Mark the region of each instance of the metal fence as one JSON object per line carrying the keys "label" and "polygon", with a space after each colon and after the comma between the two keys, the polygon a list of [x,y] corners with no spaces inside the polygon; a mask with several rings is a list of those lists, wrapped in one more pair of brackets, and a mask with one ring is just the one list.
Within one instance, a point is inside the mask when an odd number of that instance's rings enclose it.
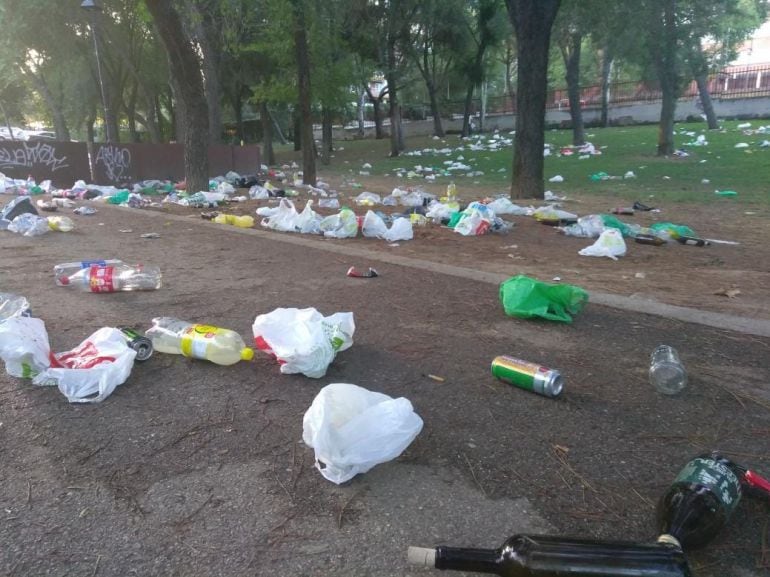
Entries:
{"label": "metal fence", "polygon": [[[178,180],[184,178],[184,147],[180,144],[152,144],[102,143],[94,144],[90,151],[87,143],[53,142],[0,141],[0,171],[13,178],[26,178],[31,175],[37,182],[49,179],[57,186],[68,187],[80,178],[98,184],[124,185],[145,179],[165,179]],[[208,150],[209,169],[210,175],[220,175],[232,170],[241,173],[256,173],[260,167],[260,147],[256,145],[239,146],[211,145]]]}
{"label": "metal fence", "polygon": [[[713,99],[718,100],[765,97],[770,96],[770,65],[763,66],[737,67],[727,68],[708,78],[709,91]],[[662,93],[657,83],[638,81],[613,83],[609,87],[609,105],[656,102],[662,100]],[[516,112],[515,98],[507,95],[487,98],[487,114],[512,114]],[[581,87],[581,106],[585,109],[601,108],[601,85]],[[567,88],[549,90],[546,105],[547,110],[569,110],[569,105]],[[449,101],[443,106],[444,115],[449,118],[461,118],[464,112],[464,101]],[[680,91],[680,100],[698,99],[699,95],[696,83],[692,81]],[[477,116],[480,112],[481,104],[480,99],[473,99],[471,114]],[[419,105],[426,109],[428,105]]]}

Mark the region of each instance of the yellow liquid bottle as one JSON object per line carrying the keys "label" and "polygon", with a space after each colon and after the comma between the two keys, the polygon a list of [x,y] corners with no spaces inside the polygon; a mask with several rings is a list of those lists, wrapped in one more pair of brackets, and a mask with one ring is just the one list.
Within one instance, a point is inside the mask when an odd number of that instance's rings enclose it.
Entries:
{"label": "yellow liquid bottle", "polygon": [[151,339],[154,350],[165,353],[174,354],[180,354],[187,357],[206,360],[221,365],[232,365],[241,360],[251,360],[254,353],[253,349],[247,347],[239,334],[231,330],[216,327],[211,325],[195,324],[169,317],[160,317],[153,320],[154,326],[146,332],[146,336]]}

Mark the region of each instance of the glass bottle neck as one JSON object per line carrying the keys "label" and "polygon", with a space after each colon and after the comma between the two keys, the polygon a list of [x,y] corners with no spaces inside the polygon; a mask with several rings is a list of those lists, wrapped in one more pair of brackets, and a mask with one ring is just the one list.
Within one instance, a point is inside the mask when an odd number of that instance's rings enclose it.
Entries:
{"label": "glass bottle neck", "polygon": [[464,571],[493,574],[500,574],[501,566],[501,554],[499,550],[489,549],[458,548],[441,546],[436,549],[435,567],[438,569]]}

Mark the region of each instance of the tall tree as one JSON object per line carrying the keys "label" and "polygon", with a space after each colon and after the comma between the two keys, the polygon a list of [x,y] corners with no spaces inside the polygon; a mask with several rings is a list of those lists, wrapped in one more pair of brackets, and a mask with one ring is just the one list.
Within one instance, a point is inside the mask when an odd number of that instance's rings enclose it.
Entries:
{"label": "tall tree", "polygon": [[208,141],[208,109],[203,89],[201,65],[193,45],[185,34],[180,16],[173,4],[164,0],[146,0],[146,4],[153,18],[170,63],[171,82],[174,93],[179,124],[184,127],[183,134],[185,174],[188,191],[208,190]]}
{"label": "tall tree", "polygon": [[201,51],[204,77],[204,89],[208,107],[209,119],[209,137],[211,143],[220,143],[222,139],[222,105],[221,68],[222,54],[221,31],[223,27],[222,6],[221,0],[187,0],[189,25],[192,32],[191,36],[197,41]]}
{"label": "tall tree", "polygon": [[560,0],[506,0],[508,10],[517,38],[518,67],[517,86],[517,109],[511,192],[513,198],[531,197],[544,198],[543,174],[544,170],[544,138],[548,64],[551,30],[560,5]]}
{"label": "tall tree", "polygon": [[313,126],[311,105],[312,101],[310,64],[305,12],[304,0],[291,0],[293,11],[293,33],[295,44],[295,51],[297,66],[297,78],[299,106],[301,122],[301,136],[303,163],[303,183],[316,186],[316,171]]}

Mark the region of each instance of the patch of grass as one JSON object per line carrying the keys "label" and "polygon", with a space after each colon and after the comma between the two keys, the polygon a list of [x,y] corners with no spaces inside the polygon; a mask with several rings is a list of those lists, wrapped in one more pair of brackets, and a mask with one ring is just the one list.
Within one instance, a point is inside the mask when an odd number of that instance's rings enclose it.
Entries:
{"label": "patch of grass", "polygon": [[[577,154],[570,156],[553,155],[545,159],[546,188],[558,193],[607,194],[623,200],[647,200],[653,197],[656,201],[713,203],[717,202],[770,203],[770,147],[760,148],[761,141],[770,140],[770,134],[749,133],[737,128],[739,122],[722,122],[722,130],[708,131],[703,123],[682,123],[676,125],[676,147],[685,149],[690,155],[685,158],[655,156],[658,126],[653,125],[587,130],[588,138],[603,154],[581,160]],[[453,176],[437,176],[436,183],[456,182],[458,187],[467,188],[476,183],[500,188],[501,193],[507,191],[510,185],[513,151],[510,145],[497,150],[469,150],[470,141],[463,141],[455,134],[439,140],[428,137],[407,138],[408,151],[422,150],[421,156],[388,157],[389,144],[387,140],[367,140],[339,142],[331,166],[319,165],[319,172],[355,180],[366,177],[359,174],[362,170],[376,176],[396,176],[399,169],[406,172],[418,166],[431,167],[437,172],[447,168],[447,161],[457,161],[485,174],[468,177],[467,170],[456,171]],[[554,153],[571,143],[571,130],[549,130],[544,137]],[[299,153],[279,151],[279,162],[300,161]],[[621,178],[594,182],[588,177],[598,171]],[[713,193],[717,190],[733,190],[739,193],[736,199],[723,199]],[[689,145],[701,133],[709,143],[706,147]],[[550,183],[547,179],[558,174],[564,177],[564,183]],[[632,170],[638,178],[623,180],[623,174]],[[422,178],[403,179],[411,185],[421,184]],[[734,148],[740,141],[749,144],[749,148]],[[752,121],[752,130],[763,125],[762,121]],[[513,134],[499,133],[502,138],[513,139]],[[485,134],[481,142],[489,143],[491,134]],[[435,151],[448,148],[452,150],[446,154]],[[361,168],[367,161],[373,168]]]}

